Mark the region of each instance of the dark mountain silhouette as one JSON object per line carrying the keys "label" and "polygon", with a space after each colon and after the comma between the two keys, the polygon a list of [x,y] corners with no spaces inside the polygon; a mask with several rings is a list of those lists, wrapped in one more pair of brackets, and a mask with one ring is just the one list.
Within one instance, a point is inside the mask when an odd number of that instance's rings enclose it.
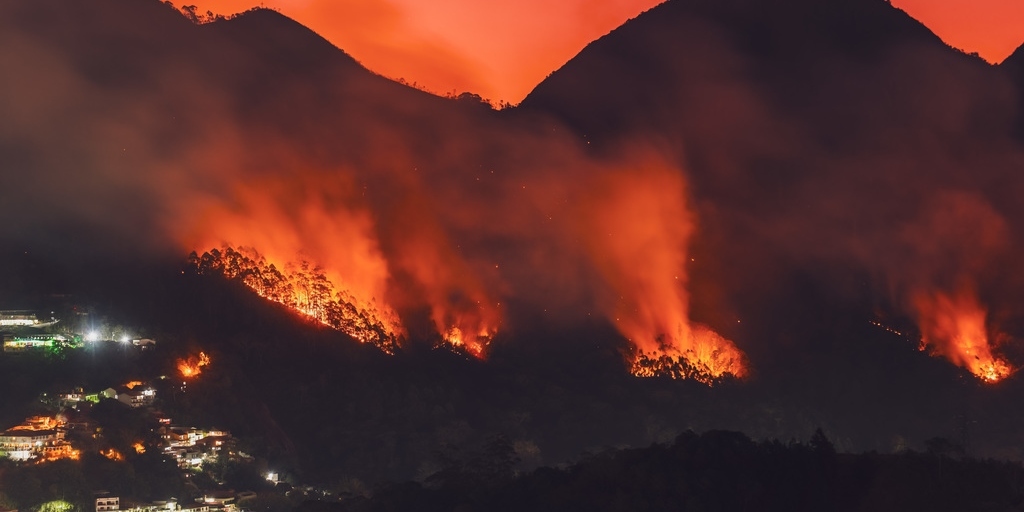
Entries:
{"label": "dark mountain silhouette", "polygon": [[[742,101],[761,100],[790,117],[808,118],[816,127],[845,131],[862,125],[869,130],[884,119],[857,119],[863,116],[892,116],[888,122],[907,112],[887,110],[907,101],[907,95],[930,78],[925,73],[946,70],[954,74],[983,73],[988,66],[981,60],[951,49],[925,27],[884,0],[845,0],[838,2],[786,0],[776,2],[671,0],[646,12],[590,45],[535,88],[522,103],[523,108],[550,111],[590,138],[629,135],[640,129],[671,137],[717,128],[700,124],[715,115],[725,122],[753,106]],[[912,58],[932,60],[926,70],[898,69]],[[744,98],[745,88],[755,88],[759,98]]]}
{"label": "dark mountain silhouette", "polygon": [[[1024,45],[1022,45],[1000,64],[999,68],[1005,72],[1011,79],[1015,85],[1017,90],[1016,101],[1018,106],[1024,104]],[[1018,112],[1015,128],[1015,133],[1020,140],[1024,140],[1024,114]]]}

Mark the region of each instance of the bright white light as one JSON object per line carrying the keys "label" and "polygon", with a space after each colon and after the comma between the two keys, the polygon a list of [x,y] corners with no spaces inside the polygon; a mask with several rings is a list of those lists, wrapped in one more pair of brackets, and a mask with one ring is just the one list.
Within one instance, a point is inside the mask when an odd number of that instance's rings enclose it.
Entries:
{"label": "bright white light", "polygon": [[99,341],[100,337],[99,333],[96,331],[90,331],[86,336],[86,341],[92,342]]}
{"label": "bright white light", "polygon": [[130,337],[126,335],[124,336],[122,336],[120,340],[122,343],[126,343],[130,342]]}

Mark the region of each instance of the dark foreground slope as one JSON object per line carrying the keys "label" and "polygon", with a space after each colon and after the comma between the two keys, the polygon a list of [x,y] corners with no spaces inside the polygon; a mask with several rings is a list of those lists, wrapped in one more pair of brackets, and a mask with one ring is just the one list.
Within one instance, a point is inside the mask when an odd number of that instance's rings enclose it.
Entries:
{"label": "dark foreground slope", "polygon": [[952,511],[1015,510],[1024,499],[1019,487],[1024,470],[1017,464],[969,459],[938,451],[893,454],[837,454],[828,440],[819,431],[808,443],[754,442],[740,433],[712,431],[699,435],[687,431],[672,442],[641,449],[605,451],[562,469],[544,468],[514,477],[499,448],[469,464],[454,465],[424,486],[412,483],[383,488],[368,499],[352,498],[337,504],[307,502],[297,510],[309,511],[345,510],[349,511],[450,510],[511,511],[527,510],[652,511],[672,510],[681,512],[715,510],[742,511],[892,511],[917,510]]}
{"label": "dark foreground slope", "polygon": [[[158,407],[181,424],[225,428],[250,444],[256,455],[298,482],[311,482],[339,491],[362,492],[382,482],[428,479],[456,461],[466,461],[498,441],[512,451],[517,471],[577,460],[581,453],[670,441],[680,430],[735,429],[757,439],[808,438],[817,426],[825,429],[842,450],[891,452],[909,447],[922,449],[933,436],[967,441],[971,454],[1018,459],[1020,417],[1013,408],[1022,391],[1016,379],[995,387],[983,385],[947,363],[917,351],[912,343],[869,325],[862,316],[836,317],[816,328],[825,341],[782,367],[786,375],[756,375],[743,382],[725,382],[713,388],[694,382],[630,377],[619,353],[622,342],[610,326],[597,322],[568,330],[543,324],[498,340],[489,361],[483,362],[413,343],[391,357],[264,301],[239,284],[169,268],[139,271],[122,268],[90,269],[88,277],[73,277],[62,291],[87,310],[158,340],[157,351],[139,355],[83,351],[60,361],[0,353],[3,419],[12,425],[37,410],[39,394],[79,386],[96,389],[163,374],[177,380],[175,360],[204,350],[213,363],[183,391],[160,397]],[[812,331],[789,331],[793,336],[816,336]]]}

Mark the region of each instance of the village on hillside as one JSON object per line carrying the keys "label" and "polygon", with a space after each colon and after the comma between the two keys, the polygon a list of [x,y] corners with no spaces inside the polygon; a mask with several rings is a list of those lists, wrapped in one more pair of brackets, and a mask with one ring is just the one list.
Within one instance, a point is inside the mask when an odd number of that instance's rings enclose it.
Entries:
{"label": "village on hillside", "polygon": [[[150,501],[93,488],[95,512],[178,512],[243,511],[260,496],[251,489],[232,489],[225,487],[224,470],[231,465],[255,466],[255,459],[230,432],[211,425],[179,424],[161,410],[161,394],[186,393],[189,380],[197,379],[211,362],[207,354],[200,352],[194,356],[177,360],[174,375],[154,375],[148,380],[133,380],[98,389],[80,386],[40,393],[37,408],[42,413],[30,416],[15,424],[0,425],[0,461],[6,460],[17,468],[52,464],[61,461],[79,461],[88,456],[100,456],[114,462],[124,462],[127,457],[158,453],[160,461],[175,464],[184,479],[195,482],[201,493],[190,501],[174,496]],[[104,345],[126,351],[153,353],[159,345],[155,339],[133,336],[122,328],[89,328],[84,318],[62,319],[52,315],[41,318],[36,312],[21,310],[0,311],[0,334],[3,340],[2,357],[14,362],[33,355],[60,359],[72,351],[95,349]],[[276,471],[261,472],[265,488],[274,488],[279,483],[291,490]],[[49,503],[35,508],[66,512],[62,504]],[[0,502],[0,512],[16,512]],[[121,352],[94,350],[107,356]]]}

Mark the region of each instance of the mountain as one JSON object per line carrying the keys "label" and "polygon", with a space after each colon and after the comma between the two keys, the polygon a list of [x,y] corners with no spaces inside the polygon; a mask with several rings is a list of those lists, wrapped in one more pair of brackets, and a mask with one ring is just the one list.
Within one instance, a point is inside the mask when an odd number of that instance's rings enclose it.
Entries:
{"label": "mountain", "polygon": [[[162,364],[203,348],[213,360],[186,413],[262,441],[306,476],[358,488],[367,482],[429,476],[461,450],[503,433],[529,465],[561,463],[587,450],[671,440],[680,430],[734,428],[754,437],[803,438],[822,425],[843,449],[889,451],[955,432],[957,418],[969,418],[977,454],[1019,457],[1019,378],[987,387],[957,365],[918,351],[916,297],[973,289],[1009,347],[1022,333],[1016,313],[1024,303],[1019,257],[1021,218],[1020,146],[1009,134],[1016,115],[1012,85],[1003,73],[950,47],[886,2],[870,0],[812,1],[670,0],[595,42],[546,80],[519,107],[496,113],[475,101],[439,98],[380,77],[309,30],[271,10],[258,10],[199,26],[157,0],[9,0],[0,5],[0,141],[0,234],[10,261],[0,294],[16,305],[15,288],[86,297],[116,320],[158,332]],[[280,265],[300,255],[344,278],[369,301],[388,301],[404,320],[411,341],[392,357],[263,300],[238,283],[181,269],[186,254],[222,244],[253,246]],[[618,315],[661,309],[708,324],[748,353],[753,375],[712,388],[690,381],[633,378],[622,361],[630,342],[615,328]],[[433,348],[452,320],[480,317],[480,306],[493,304],[502,321],[486,362]],[[87,370],[3,373],[17,392],[4,396],[6,410],[28,409],[39,382],[93,374]],[[649,292],[664,282],[687,282],[687,297]],[[53,271],[39,271],[34,256],[52,261]],[[690,310],[671,310],[673,299]]]}
{"label": "mountain", "polygon": [[[521,111],[551,115],[565,123],[597,155],[612,155],[635,145],[655,146],[685,170],[702,228],[696,238],[698,284],[703,275],[740,305],[750,296],[763,297],[788,289],[808,271],[839,296],[886,297],[900,303],[899,291],[922,278],[902,260],[920,252],[907,237],[935,210],[939,195],[954,192],[993,209],[1017,239],[1024,214],[1013,195],[1022,191],[1014,170],[1021,161],[1020,147],[1011,134],[1019,109],[1013,84],[1001,70],[949,46],[908,15],[882,0],[844,0],[840,2],[781,0],[775,2],[670,0],[644,13],[591,44],[537,86],[520,105]],[[745,319],[762,312],[764,300],[754,299],[740,309]]]}
{"label": "mountain", "polygon": [[[1008,75],[1015,85],[1017,92],[1016,99],[1017,105],[1024,104],[1024,44],[1016,50],[998,66]],[[1024,141],[1024,114],[1018,114],[1015,127],[1017,137]]]}
{"label": "mountain", "polygon": [[[807,0],[705,2],[700,0],[670,0],[644,13],[591,44],[535,88],[522,103],[523,108],[550,111],[591,139],[624,134],[640,129],[665,134],[691,136],[711,116],[723,117],[719,124],[738,121],[746,109],[763,107],[813,121],[816,128],[839,131],[836,136],[864,135],[847,131],[863,125],[897,122],[898,117],[919,112],[908,111],[907,98],[937,73],[946,72],[961,81],[973,74],[986,74],[984,62],[950,48],[921,24],[883,0],[844,0],[838,3]],[[864,119],[869,113],[889,118]]]}
{"label": "mountain", "polygon": [[[222,176],[297,165],[295,154],[309,160],[300,166],[321,168],[367,159],[385,131],[407,140],[422,132],[478,121],[482,109],[428,94],[376,75],[308,29],[270,9],[256,9],[216,23],[195,25],[169,6],[157,1],[109,0],[74,2],[50,0],[39,2],[3,2],[0,35],[6,41],[0,64],[9,81],[4,83],[0,130],[4,172],[19,175],[18,186],[0,194],[0,213],[8,220],[7,238],[58,247],[73,239],[78,250],[102,253],[112,246],[166,250],[168,236],[150,236],[167,229],[153,205],[186,200],[183,189],[202,180],[209,187]],[[47,205],[32,212],[15,205],[22,203]]]}

